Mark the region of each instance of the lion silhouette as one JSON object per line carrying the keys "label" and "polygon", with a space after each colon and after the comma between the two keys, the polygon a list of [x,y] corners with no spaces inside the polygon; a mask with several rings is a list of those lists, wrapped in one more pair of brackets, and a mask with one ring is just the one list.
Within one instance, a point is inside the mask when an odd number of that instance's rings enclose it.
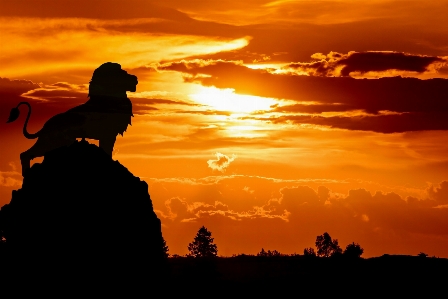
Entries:
{"label": "lion silhouette", "polygon": [[89,100],[83,104],[51,117],[37,133],[31,134],[27,131],[27,126],[31,113],[31,105],[27,102],[20,102],[11,112],[7,122],[14,122],[20,115],[19,106],[24,105],[28,106],[28,114],[23,127],[23,135],[29,139],[39,138],[32,147],[20,154],[20,158],[22,166],[22,176],[30,167],[30,161],[35,158],[43,156],[49,151],[63,146],[67,146],[75,142],[77,138],[87,138],[99,140],[99,146],[111,157],[117,135],[125,132],[133,117],[131,101],[127,97],[126,91],[135,92],[138,81],[136,76],[132,75],[121,69],[121,64],[108,62],[103,64],[94,71],[89,86]]}

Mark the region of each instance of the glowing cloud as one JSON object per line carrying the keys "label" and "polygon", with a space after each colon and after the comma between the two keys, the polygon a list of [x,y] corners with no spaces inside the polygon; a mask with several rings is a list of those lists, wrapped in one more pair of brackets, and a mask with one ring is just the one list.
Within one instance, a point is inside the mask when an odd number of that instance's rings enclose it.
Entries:
{"label": "glowing cloud", "polygon": [[216,155],[217,160],[208,160],[207,163],[210,168],[214,170],[217,170],[221,172],[225,172],[225,171],[230,164],[230,163],[234,161],[236,157],[235,155],[232,155],[232,157],[230,157],[221,153],[217,152]]}
{"label": "glowing cloud", "polygon": [[244,113],[253,112],[259,110],[268,110],[272,104],[273,105],[277,103],[276,99],[246,95],[235,94],[234,89],[221,89],[213,87],[202,87],[202,90],[198,93],[190,95],[195,101],[221,111],[228,111],[236,113]]}

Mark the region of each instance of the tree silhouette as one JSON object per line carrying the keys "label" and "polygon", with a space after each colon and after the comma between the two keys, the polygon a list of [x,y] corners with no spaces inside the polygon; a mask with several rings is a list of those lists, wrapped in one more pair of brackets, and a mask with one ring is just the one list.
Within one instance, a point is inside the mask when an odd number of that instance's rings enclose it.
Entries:
{"label": "tree silhouette", "polygon": [[316,240],[315,245],[317,249],[317,256],[323,257],[327,257],[340,254],[342,253],[342,250],[339,245],[337,239],[332,240],[331,236],[326,232],[324,234],[316,237]]}
{"label": "tree silhouette", "polygon": [[267,257],[282,256],[282,254],[276,250],[270,251],[271,250],[265,251],[263,247],[259,253],[257,253],[257,256]]}
{"label": "tree silhouette", "polygon": [[261,256],[266,257],[267,255],[267,253],[264,249],[263,247],[259,253],[257,253],[257,256]]}
{"label": "tree silhouette", "polygon": [[189,253],[187,256],[198,257],[217,257],[217,245],[213,243],[214,238],[211,237],[211,232],[206,229],[203,225],[198,231],[192,243],[189,243],[188,247]]}
{"label": "tree silhouette", "polygon": [[304,251],[304,256],[313,257],[317,256],[316,255],[315,251],[314,249],[310,247],[311,248],[305,248]]}
{"label": "tree silhouette", "polygon": [[164,238],[162,236],[162,250],[165,258],[168,258],[169,256],[169,248],[166,244],[166,242]]}
{"label": "tree silhouette", "polygon": [[353,243],[347,245],[346,248],[343,253],[344,256],[354,258],[360,258],[360,257],[363,253],[364,249],[358,244],[353,242]]}

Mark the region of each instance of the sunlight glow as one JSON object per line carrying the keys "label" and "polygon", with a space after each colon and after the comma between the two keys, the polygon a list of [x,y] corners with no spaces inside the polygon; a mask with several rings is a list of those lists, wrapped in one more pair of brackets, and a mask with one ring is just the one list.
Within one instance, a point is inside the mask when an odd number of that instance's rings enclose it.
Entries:
{"label": "sunlight glow", "polygon": [[213,108],[220,111],[227,111],[237,113],[249,113],[261,110],[270,110],[271,106],[279,102],[273,98],[269,98],[247,95],[241,95],[234,93],[234,89],[221,89],[213,87],[202,87],[198,93],[189,95],[195,101]]}
{"label": "sunlight glow", "polygon": [[289,64],[287,63],[254,63],[250,64],[245,64],[243,65],[251,69],[276,69],[274,70],[280,69],[285,66]]}

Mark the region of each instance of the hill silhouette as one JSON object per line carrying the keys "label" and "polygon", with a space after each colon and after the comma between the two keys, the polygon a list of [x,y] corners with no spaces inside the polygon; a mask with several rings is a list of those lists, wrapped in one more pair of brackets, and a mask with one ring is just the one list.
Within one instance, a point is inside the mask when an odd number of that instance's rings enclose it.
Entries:
{"label": "hill silhouette", "polygon": [[92,282],[129,279],[135,282],[151,276],[159,276],[163,272],[165,260],[162,245],[161,223],[154,212],[146,183],[135,176],[117,161],[113,161],[104,150],[86,141],[76,141],[72,145],[59,148],[45,154],[43,162],[34,164],[25,175],[21,189],[13,191],[11,202],[0,209],[0,228],[5,239],[2,261],[10,266],[2,269],[3,273],[9,271],[8,276],[20,279],[25,275],[32,279],[46,275],[53,279],[63,280],[66,275],[73,281],[74,273],[83,273],[76,280],[77,284]]}

